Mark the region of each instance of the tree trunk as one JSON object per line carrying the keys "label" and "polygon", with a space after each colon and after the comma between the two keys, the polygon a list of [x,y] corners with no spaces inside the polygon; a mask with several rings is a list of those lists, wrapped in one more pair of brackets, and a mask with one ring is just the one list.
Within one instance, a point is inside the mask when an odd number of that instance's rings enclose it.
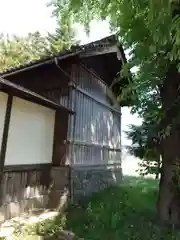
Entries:
{"label": "tree trunk", "polygon": [[163,168],[163,172],[161,176],[159,187],[159,197],[157,207],[158,214],[161,220],[166,221],[168,221],[172,223],[178,223],[180,219],[179,220],[180,214],[180,208],[179,201],[180,199],[177,193],[176,186],[174,186],[173,181],[174,171],[175,169],[172,164],[164,164]]}
{"label": "tree trunk", "polygon": [[157,164],[157,172],[155,176],[155,179],[158,180],[159,178],[159,176],[161,172],[161,161],[162,163],[161,159],[161,155],[159,153],[159,156]]}
{"label": "tree trunk", "polygon": [[[180,166],[180,131],[178,125],[173,123],[173,122],[177,117],[180,111],[180,100],[177,98],[180,97],[180,76],[177,70],[173,65],[167,75],[166,79],[164,80],[162,88],[160,90],[161,94],[162,106],[162,110],[164,114],[164,118],[161,127],[165,130],[167,126],[171,125],[172,127],[169,135],[168,133],[161,142],[162,166],[161,177],[159,187],[159,196],[157,204],[157,208],[158,214],[161,220],[176,223],[180,223],[180,196],[179,187],[177,187],[177,181],[173,181],[177,178],[176,170],[177,172],[177,166]],[[174,104],[176,100],[179,103]]]}

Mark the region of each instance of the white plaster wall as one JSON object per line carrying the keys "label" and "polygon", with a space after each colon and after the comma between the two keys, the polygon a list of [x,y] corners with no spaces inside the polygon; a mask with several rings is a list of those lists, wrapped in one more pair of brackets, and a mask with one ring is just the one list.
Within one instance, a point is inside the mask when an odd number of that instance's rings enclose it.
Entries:
{"label": "white plaster wall", "polygon": [[1,146],[2,139],[4,127],[4,122],[5,118],[6,110],[8,95],[6,93],[0,92],[0,148]]}
{"label": "white plaster wall", "polygon": [[5,165],[30,164],[51,163],[52,159],[53,145],[54,125],[55,119],[55,111],[37,104],[32,103],[16,97],[14,97],[13,102],[10,122],[8,138],[6,156],[5,161]]}

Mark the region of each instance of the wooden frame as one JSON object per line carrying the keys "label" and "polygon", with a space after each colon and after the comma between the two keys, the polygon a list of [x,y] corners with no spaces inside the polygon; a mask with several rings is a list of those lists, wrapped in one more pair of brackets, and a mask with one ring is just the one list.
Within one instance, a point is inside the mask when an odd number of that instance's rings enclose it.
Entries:
{"label": "wooden frame", "polygon": [[21,72],[30,70],[34,68],[39,67],[45,64],[50,64],[57,61],[55,59],[61,60],[78,55],[78,54],[83,51],[81,50],[74,52],[70,51],[66,51],[63,55],[63,52],[62,55],[57,56],[49,57],[49,59],[45,59],[41,60],[42,59],[33,62],[26,65],[20,66],[16,68],[3,73],[2,74],[1,76],[4,77],[6,77],[17,74]]}
{"label": "wooden frame", "polygon": [[13,95],[11,94],[8,95],[8,100],[7,102],[5,118],[4,123],[4,128],[2,140],[1,146],[0,161],[0,172],[4,172],[3,171],[5,160],[6,153],[7,143],[9,128],[11,112],[12,107]]}
{"label": "wooden frame", "polygon": [[94,143],[87,143],[75,140],[71,141],[69,140],[68,139],[67,144],[77,145],[79,146],[92,147],[92,146],[97,148],[104,149],[111,151],[121,152],[122,151],[121,148],[113,148],[109,146],[105,145],[98,144]]}
{"label": "wooden frame", "polygon": [[[58,166],[62,165],[62,166],[66,164],[67,163],[63,162],[62,161],[64,154],[64,149],[62,148],[66,148],[66,144],[65,144],[67,140],[68,126],[68,114],[65,116],[61,116],[59,111],[56,111],[55,118],[54,134],[53,147],[53,153],[52,162],[53,166]],[[65,149],[65,154],[68,154],[66,153],[67,149]]]}
{"label": "wooden frame", "polygon": [[66,111],[70,113],[74,113],[69,109],[60,104],[58,104],[34,92],[19,85],[13,83],[0,77],[0,90],[6,93],[12,92],[13,96],[16,96],[21,98],[41,105],[54,109],[61,109]]}
{"label": "wooden frame", "polygon": [[52,164],[50,163],[46,164],[32,164],[28,165],[30,164],[26,165],[14,165],[4,166],[4,168],[3,172],[17,172],[28,171],[39,170],[50,169],[52,166]]}
{"label": "wooden frame", "polygon": [[[40,164],[24,165],[6,166],[4,167],[6,152],[8,136],[9,128],[11,113],[13,98],[15,96],[28,101],[33,102],[40,105],[48,107],[55,110],[56,112],[56,116],[54,130],[54,136],[58,134],[56,134],[57,125],[58,121],[56,120],[59,115],[61,111],[62,115],[62,116],[67,115],[66,120],[68,119],[68,115],[69,113],[73,113],[72,111],[59,104],[57,104],[48,99],[45,98],[40,95],[33,92],[20,86],[10,82],[10,81],[3,79],[0,76],[0,90],[8,94],[8,97],[4,122],[4,127],[3,131],[1,147],[0,152],[0,174],[4,171],[15,171],[34,170],[39,169],[45,166],[51,166],[54,162],[55,146],[57,146],[55,136],[54,138],[53,155],[52,162],[51,164]],[[59,117],[58,117],[59,120],[61,118]],[[67,132],[66,130],[66,134],[67,136]],[[62,141],[62,139],[59,140]]]}
{"label": "wooden frame", "polygon": [[93,96],[81,88],[77,86],[74,86],[74,84],[72,84],[68,87],[70,87],[81,93],[89,98],[90,98],[96,102],[97,103],[105,107],[113,112],[118,113],[116,114],[120,115],[122,114],[120,110],[117,109],[112,106],[112,107],[99,99],[97,97]]}
{"label": "wooden frame", "polygon": [[89,51],[88,50],[81,53],[80,54],[80,58],[83,58],[81,59],[93,56],[101,55],[111,53],[116,53],[118,51],[118,47],[117,46],[113,44],[114,45],[108,46],[109,45],[105,46],[103,47],[105,48],[99,47],[98,49],[98,46],[96,50],[96,48],[92,50],[91,48]]}

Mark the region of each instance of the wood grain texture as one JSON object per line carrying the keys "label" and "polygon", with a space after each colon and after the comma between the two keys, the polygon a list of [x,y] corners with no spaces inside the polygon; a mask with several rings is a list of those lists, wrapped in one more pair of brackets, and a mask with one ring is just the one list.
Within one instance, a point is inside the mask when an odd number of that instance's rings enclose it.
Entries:
{"label": "wood grain texture", "polygon": [[60,210],[67,204],[70,194],[70,167],[66,166],[62,167],[47,167],[35,170],[28,171],[30,170],[14,171],[5,172],[1,175],[2,177],[0,187],[0,222],[10,218],[19,216],[22,214],[37,211],[43,211],[49,209]]}
{"label": "wood grain texture", "polygon": [[1,186],[1,203],[6,205],[7,204],[11,202],[18,202],[26,199],[33,198],[37,198],[43,195],[47,195],[48,193],[48,188],[50,187],[51,183],[50,173],[50,169],[48,168],[49,169],[39,170],[26,171],[18,172],[4,172],[2,179]]}

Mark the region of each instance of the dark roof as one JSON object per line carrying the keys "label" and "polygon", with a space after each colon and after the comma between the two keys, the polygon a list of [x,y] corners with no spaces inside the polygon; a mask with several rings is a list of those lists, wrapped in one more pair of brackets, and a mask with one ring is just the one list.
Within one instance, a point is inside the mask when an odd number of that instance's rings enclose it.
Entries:
{"label": "dark roof", "polygon": [[58,104],[38,94],[19,85],[13,83],[7,80],[0,77],[0,89],[1,89],[6,92],[10,92],[11,91],[13,95],[16,95],[28,100],[30,100],[32,101],[48,107],[55,109],[61,109],[66,111],[70,113],[72,113],[74,112],[60,104]]}
{"label": "dark roof", "polygon": [[[26,64],[23,64],[19,66],[10,68],[4,71],[0,72],[0,76],[5,77],[12,73],[13,73],[20,70],[25,70],[26,68],[37,67],[40,65],[53,62],[54,60],[54,58],[58,58],[59,60],[73,56],[77,55],[84,52],[91,51],[97,48],[102,48],[107,47],[113,44],[117,43],[117,37],[115,34],[99,40],[83,45],[79,45],[71,46],[71,49],[69,50],[64,51],[52,56],[44,57],[38,60],[34,60]],[[122,52],[122,56],[125,56],[124,53],[125,52]],[[121,52],[121,47],[120,50]]]}

